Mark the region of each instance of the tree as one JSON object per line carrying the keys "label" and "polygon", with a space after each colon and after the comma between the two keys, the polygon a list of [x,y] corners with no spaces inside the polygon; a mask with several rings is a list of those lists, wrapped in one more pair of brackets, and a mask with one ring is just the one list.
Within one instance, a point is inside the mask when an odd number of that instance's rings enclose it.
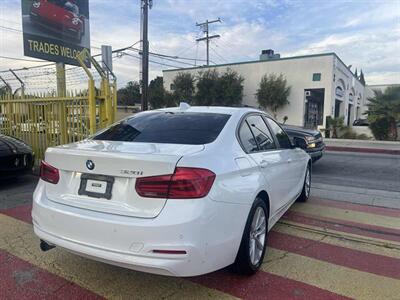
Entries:
{"label": "tree", "polygon": [[359,78],[360,82],[364,87],[366,84],[366,83],[362,69],[361,69],[360,73],[360,77]]}
{"label": "tree", "polygon": [[234,71],[229,69],[219,78],[220,94],[215,104],[216,105],[230,106],[241,105],[243,96],[243,84],[244,78]]}
{"label": "tree", "polygon": [[280,109],[289,104],[288,96],[289,98],[291,88],[287,86],[287,82],[282,74],[278,76],[275,74],[268,75],[266,73],[262,78],[260,82],[259,87],[256,94],[259,105],[264,109],[268,109],[273,112],[273,113],[276,118],[276,112]]}
{"label": "tree", "polygon": [[159,76],[150,81],[149,88],[149,101],[151,108],[156,109],[156,108],[171,107],[176,106],[177,104],[172,94],[167,92],[164,88],[163,83],[163,78]]}
{"label": "tree", "polygon": [[194,104],[199,105],[208,106],[212,105],[217,102],[220,93],[218,85],[219,73],[214,69],[210,69],[204,72],[199,72],[197,79],[197,92],[196,92]]}
{"label": "tree", "polygon": [[197,90],[194,101],[196,105],[203,105],[236,106],[242,104],[243,92],[243,77],[233,70],[229,69],[221,75],[214,69],[199,73],[197,80]]}
{"label": "tree", "polygon": [[[369,103],[367,104],[368,108],[367,114],[370,122],[370,128],[376,132],[378,128],[378,130],[382,130],[388,132],[389,139],[397,140],[397,123],[400,122],[400,86],[393,86],[386,88],[384,92],[378,90],[374,90],[374,97],[368,99]],[[380,137],[376,136],[377,139],[383,136],[386,136],[382,133]],[[381,125],[377,127],[378,123]],[[385,130],[385,123],[387,127]]]}
{"label": "tree", "polygon": [[346,126],[344,124],[344,117],[340,117],[334,118],[328,117],[327,119],[325,132],[327,133],[326,137],[337,138],[339,138],[339,133],[344,130],[345,130]]}
{"label": "tree", "polygon": [[118,105],[133,105],[136,103],[140,103],[141,101],[140,85],[138,82],[134,81],[129,81],[126,85],[125,87],[119,89],[117,93],[117,99]]}
{"label": "tree", "polygon": [[193,75],[189,73],[180,72],[177,75],[174,79],[172,84],[173,86],[173,95],[177,103],[178,102],[186,102],[191,103],[193,99],[194,91],[194,83],[195,79]]}

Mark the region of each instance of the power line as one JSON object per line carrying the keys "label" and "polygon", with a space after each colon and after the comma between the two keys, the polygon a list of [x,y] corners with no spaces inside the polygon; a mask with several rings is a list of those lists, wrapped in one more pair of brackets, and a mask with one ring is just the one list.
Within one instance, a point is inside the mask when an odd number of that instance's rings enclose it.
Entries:
{"label": "power line", "polygon": [[11,31],[22,33],[22,30],[14,28],[1,25],[0,24],[0,28]]}
{"label": "power line", "polygon": [[[162,59],[174,62],[191,66],[196,66],[192,63],[190,63],[178,61],[176,57],[174,56],[165,55],[161,54],[153,53],[154,52],[150,52],[148,53],[152,56],[158,57]],[[126,49],[132,51],[139,52],[140,55],[141,53],[142,52],[138,49],[134,48],[129,48],[131,49]],[[191,58],[190,60],[192,60]]]}
{"label": "power line", "polygon": [[[180,69],[182,67],[180,66],[172,65],[159,62],[151,60],[148,61],[155,64],[157,64],[170,67],[176,68]],[[123,52],[123,56],[124,55],[135,58],[140,60],[141,58],[140,56],[136,56],[129,53]]]}
{"label": "power line", "polygon": [[14,60],[19,61],[34,62],[39,63],[43,63],[43,60],[38,60],[28,59],[18,58],[6,56],[0,56],[0,58]]}
{"label": "power line", "polygon": [[202,23],[196,23],[196,26],[201,27],[206,36],[201,38],[197,38],[196,41],[197,42],[206,40],[206,53],[207,61],[206,59],[207,65],[208,67],[209,63],[209,44],[210,40],[221,37],[219,36],[221,35],[215,35],[209,36],[209,24],[215,23],[217,22],[221,22],[220,18],[218,18],[218,19],[210,21],[208,20]]}
{"label": "power line", "polygon": [[211,45],[210,48],[217,56],[218,57],[224,62],[228,63],[228,61],[215,50],[217,49],[214,49]]}

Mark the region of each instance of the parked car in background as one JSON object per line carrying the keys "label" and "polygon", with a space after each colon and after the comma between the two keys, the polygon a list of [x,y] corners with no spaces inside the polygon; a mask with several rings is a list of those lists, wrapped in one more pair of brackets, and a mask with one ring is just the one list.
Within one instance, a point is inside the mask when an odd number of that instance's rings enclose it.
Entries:
{"label": "parked car in background", "polygon": [[253,274],[260,268],[266,249],[267,233],[296,200],[304,202],[309,198],[311,182],[311,158],[302,150],[294,146],[285,132],[271,117],[259,110],[246,108],[212,107],[191,107],[184,103],[179,107],[143,112],[130,116],[83,141],[62,146],[48,148],[41,166],[40,180],[34,193],[32,215],[35,233],[41,240],[41,249],[45,251],[57,246],[97,260],[141,271],[173,276],[193,276],[208,273],[233,264],[238,273]]}
{"label": "parked car in background", "polygon": [[85,27],[85,17],[80,15],[79,9],[74,0],[66,1],[68,0],[33,0],[31,10],[30,17],[33,22],[50,31],[69,37],[81,42]]}
{"label": "parked car in background", "polygon": [[292,142],[296,144],[301,145],[301,148],[307,152],[310,156],[312,158],[312,162],[316,162],[318,160],[322,157],[325,150],[325,144],[322,135],[318,130],[308,129],[302,127],[280,124],[289,136]]}
{"label": "parked car in background", "polygon": [[34,156],[31,147],[22,141],[16,138],[1,134],[0,135],[0,178],[11,178],[23,175],[32,172],[34,161]]}
{"label": "parked car in background", "polygon": [[356,119],[355,121],[354,119],[353,126],[369,126],[370,124],[368,120],[369,119]]}

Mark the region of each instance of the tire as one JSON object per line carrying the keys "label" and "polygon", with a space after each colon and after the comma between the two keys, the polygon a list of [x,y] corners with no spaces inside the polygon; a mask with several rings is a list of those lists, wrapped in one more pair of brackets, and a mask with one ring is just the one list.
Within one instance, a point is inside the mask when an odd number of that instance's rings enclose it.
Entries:
{"label": "tire", "polygon": [[307,166],[304,182],[301,194],[300,195],[297,199],[296,201],[299,202],[307,202],[308,199],[310,195],[311,185],[311,168],[309,163]]}
{"label": "tire", "polygon": [[[237,256],[233,265],[233,270],[237,273],[244,275],[251,275],[257,272],[261,265],[266,251],[266,247],[268,228],[268,218],[269,214],[265,203],[262,199],[257,197],[253,204],[248,217],[242,239]],[[256,224],[258,218],[260,218],[258,224]],[[258,236],[254,235],[258,232]]]}

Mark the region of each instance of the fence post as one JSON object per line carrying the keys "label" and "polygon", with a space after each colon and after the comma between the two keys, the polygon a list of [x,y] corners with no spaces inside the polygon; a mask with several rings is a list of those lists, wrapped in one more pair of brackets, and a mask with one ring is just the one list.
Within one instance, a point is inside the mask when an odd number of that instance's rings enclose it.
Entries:
{"label": "fence post", "polygon": [[113,121],[114,123],[117,115],[117,84],[115,79],[114,78],[113,85],[113,106],[114,110],[113,115]]}
{"label": "fence post", "polygon": [[104,96],[105,106],[106,118],[107,120],[106,125],[111,125],[113,121],[113,113],[112,102],[113,100],[111,96],[109,82],[107,78],[103,78],[102,81],[103,94]]}
{"label": "fence post", "polygon": [[[61,144],[67,144],[68,140],[67,135],[68,135],[67,128],[66,103],[62,101],[59,101],[58,109],[59,119],[60,132],[61,138]],[[66,91],[65,68],[65,64],[63,63],[57,63],[56,66],[57,88],[58,97],[61,98],[65,98],[66,96]]]}
{"label": "fence post", "polygon": [[90,134],[93,135],[96,131],[96,103],[95,92],[96,94],[95,88],[94,81],[91,77],[88,81],[88,93],[89,113],[89,118]]}

